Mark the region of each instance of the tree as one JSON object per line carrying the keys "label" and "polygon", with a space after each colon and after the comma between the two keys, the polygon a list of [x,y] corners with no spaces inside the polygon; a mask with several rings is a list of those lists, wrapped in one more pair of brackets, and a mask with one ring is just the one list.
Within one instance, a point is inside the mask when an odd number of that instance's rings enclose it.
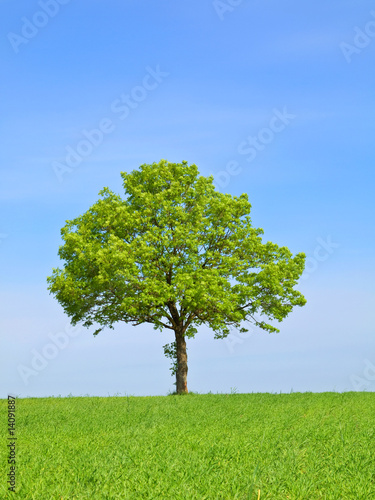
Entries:
{"label": "tree", "polygon": [[176,164],[162,160],[158,163],[140,165],[140,169],[129,173],[121,173],[127,198],[123,199],[106,188],[99,193],[101,197],[86,213],[66,223],[61,232],[64,243],[59,249],[59,257],[66,262],[63,269],[53,269],[53,275],[47,278],[50,293],[54,294],[73,324],[80,322],[87,328],[96,323],[101,326],[94,335],[122,320],[135,326],[150,322],[156,330],[169,329],[174,332],[174,342],[163,347],[165,354],[173,359],[172,371],[176,376],[176,393],[187,393],[187,357],[186,340],[194,337],[200,325],[207,324],[215,334],[215,338],[225,338],[230,332],[229,327],[235,327],[244,332],[243,322],[250,322],[268,332],[279,332],[277,328],[256,315],[280,321],[288,315],[294,306],[302,306],[307,302],[302,294],[293,289],[304,270],[305,254],[299,253],[293,257],[289,249],[269,242],[262,243],[263,230],[253,228],[249,214],[251,206],[245,193],[238,197],[217,192],[213,185],[213,178],[200,176],[196,165]]}

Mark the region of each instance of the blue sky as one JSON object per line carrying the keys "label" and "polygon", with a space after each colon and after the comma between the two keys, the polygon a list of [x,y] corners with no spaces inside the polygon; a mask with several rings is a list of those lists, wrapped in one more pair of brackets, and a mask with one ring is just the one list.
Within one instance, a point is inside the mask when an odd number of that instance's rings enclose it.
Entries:
{"label": "blue sky", "polygon": [[80,215],[94,203],[102,186],[122,193],[120,173],[163,159],[196,163],[202,175],[214,175],[217,189],[235,195],[248,192],[254,226],[264,228],[264,238],[307,255],[307,268],[299,286],[308,304],[295,310],[280,326],[280,334],[270,334],[254,329],[243,339],[235,331],[225,340],[214,340],[209,328],[201,328],[195,339],[188,342],[188,389],[198,392],[262,392],[375,390],[374,309],[374,168],[375,8],[372,1],[284,2],[190,0],[185,2],[71,0],[1,1],[0,31],[1,80],[0,225],[0,329],[1,375],[0,396],[99,395],[162,395],[175,388],[162,347],[173,340],[168,332],[155,332],[150,325],[134,327],[122,324],[93,338],[91,329],[68,333],[70,320],[47,290],[46,278],[60,263],[57,255],[61,229],[66,220]]}

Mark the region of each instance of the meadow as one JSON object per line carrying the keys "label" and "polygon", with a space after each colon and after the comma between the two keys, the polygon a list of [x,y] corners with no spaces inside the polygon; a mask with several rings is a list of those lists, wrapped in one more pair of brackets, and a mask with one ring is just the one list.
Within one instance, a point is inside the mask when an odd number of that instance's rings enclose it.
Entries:
{"label": "meadow", "polygon": [[375,499],[375,394],[363,392],[327,393],[258,394],[197,394],[144,397],[125,396],[109,397],[28,398],[16,400],[16,494],[7,491],[7,400],[0,401],[2,419],[0,457],[1,480],[0,497],[32,500],[131,499],[177,499],[326,500]]}

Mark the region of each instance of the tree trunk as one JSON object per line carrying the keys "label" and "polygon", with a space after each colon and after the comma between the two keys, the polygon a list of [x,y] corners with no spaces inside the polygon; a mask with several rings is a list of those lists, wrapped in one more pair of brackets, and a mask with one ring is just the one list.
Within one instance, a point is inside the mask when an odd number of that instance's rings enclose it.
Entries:
{"label": "tree trunk", "polygon": [[177,394],[188,393],[187,382],[187,374],[188,370],[187,359],[187,354],[186,343],[185,338],[183,334],[180,330],[176,330],[175,333],[177,352],[177,361],[176,384],[176,390]]}

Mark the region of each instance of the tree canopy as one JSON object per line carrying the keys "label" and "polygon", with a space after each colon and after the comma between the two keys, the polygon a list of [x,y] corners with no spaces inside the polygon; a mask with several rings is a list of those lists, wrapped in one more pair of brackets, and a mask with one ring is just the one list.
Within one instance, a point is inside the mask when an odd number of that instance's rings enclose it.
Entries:
{"label": "tree canopy", "polygon": [[162,160],[158,163],[145,164],[130,173],[121,172],[126,197],[122,198],[105,187],[99,194],[101,198],[83,215],[67,222],[61,231],[63,242],[58,254],[64,262],[63,269],[53,269],[53,273],[48,279],[49,289],[62,306],[74,325],[81,321],[86,328],[96,324],[101,327],[94,334],[121,321],[137,326],[149,322],[158,330],[169,329],[174,332],[174,342],[164,347],[165,354],[173,358],[176,376],[177,392],[187,392],[187,369],[186,338],[194,338],[199,326],[205,324],[211,328],[216,338],[226,338],[232,326],[247,331],[242,325],[248,321],[269,332],[280,331],[269,320],[282,321],[292,310],[294,306],[302,306],[307,302],[302,294],[294,288],[304,270],[305,254],[299,253],[293,257],[288,248],[262,242],[263,229],[252,228],[250,214],[251,206],[245,193],[238,197],[215,191],[212,177],[200,176],[196,165],[178,164]]}

